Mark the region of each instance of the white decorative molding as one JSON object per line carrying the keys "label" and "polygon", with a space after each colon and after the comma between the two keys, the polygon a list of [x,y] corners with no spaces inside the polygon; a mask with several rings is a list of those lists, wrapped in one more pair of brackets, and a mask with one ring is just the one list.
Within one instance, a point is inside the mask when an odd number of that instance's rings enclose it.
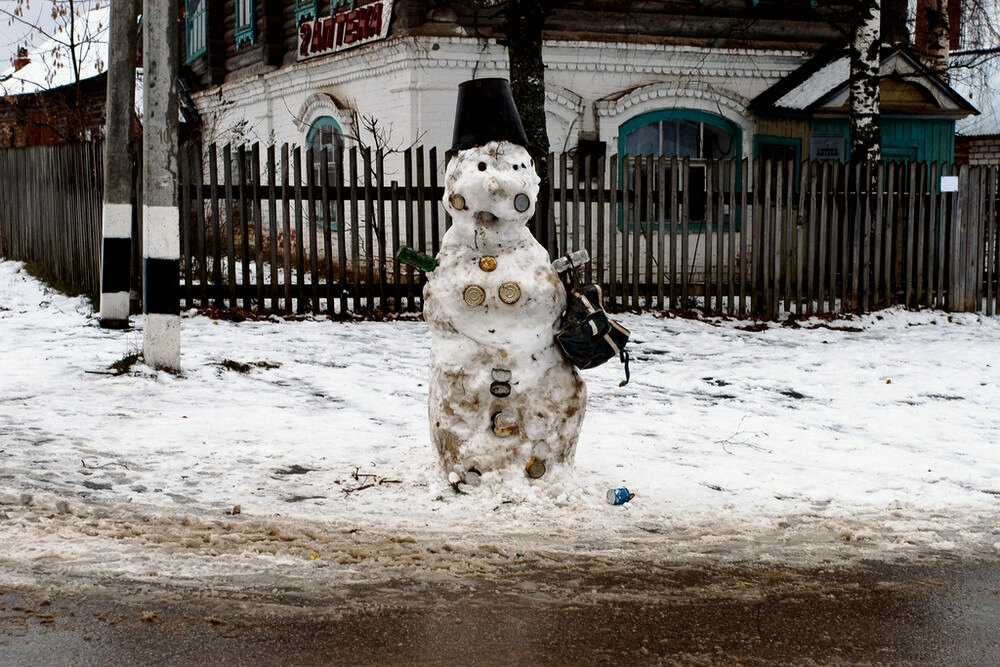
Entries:
{"label": "white decorative molding", "polygon": [[754,128],[754,120],[748,108],[750,100],[731,90],[696,81],[650,84],[598,100],[595,104],[602,135],[617,140],[618,127],[630,119],[648,112],[669,109],[686,109],[707,112],[725,118],[741,129],[744,155],[752,148],[752,139]]}
{"label": "white decorative molding", "polygon": [[574,115],[580,115],[585,109],[583,97],[563,87],[554,85],[547,85],[545,93],[546,99],[567,110]]}
{"label": "white decorative molding", "polygon": [[712,112],[725,117],[741,125],[749,123],[752,117],[748,109],[750,100],[734,91],[696,81],[690,82],[666,82],[647,85],[598,100],[595,105],[599,116],[609,118],[623,115],[627,112],[630,117],[649,111],[667,108],[687,108]]}
{"label": "white decorative molding", "polygon": [[349,138],[355,136],[354,119],[354,113],[349,109],[343,109],[339,107],[335,98],[330,94],[323,92],[317,92],[307,97],[293,119],[296,127],[304,136],[317,119],[323,116],[331,116],[340,126],[345,138]]}

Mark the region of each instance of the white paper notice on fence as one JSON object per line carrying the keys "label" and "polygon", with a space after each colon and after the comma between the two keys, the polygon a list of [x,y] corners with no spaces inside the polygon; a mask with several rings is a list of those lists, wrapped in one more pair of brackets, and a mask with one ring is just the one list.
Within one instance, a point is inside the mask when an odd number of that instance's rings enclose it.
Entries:
{"label": "white paper notice on fence", "polygon": [[940,192],[958,192],[958,176],[941,176]]}

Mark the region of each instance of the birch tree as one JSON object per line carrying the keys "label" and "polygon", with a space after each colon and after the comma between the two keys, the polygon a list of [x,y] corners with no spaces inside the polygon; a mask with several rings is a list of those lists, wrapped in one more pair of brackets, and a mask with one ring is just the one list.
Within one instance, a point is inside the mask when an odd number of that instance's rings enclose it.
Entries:
{"label": "birch tree", "polygon": [[850,41],[850,82],[849,105],[851,154],[853,160],[874,161],[881,158],[879,117],[880,111],[879,76],[881,43],[880,30],[881,8],[880,0],[856,0],[855,7],[856,13]]}
{"label": "birch tree", "polygon": [[[950,31],[949,0],[921,0],[927,24],[927,41],[926,56],[929,58],[932,70],[941,75],[947,76],[950,50]],[[960,0],[950,0],[955,3]]]}

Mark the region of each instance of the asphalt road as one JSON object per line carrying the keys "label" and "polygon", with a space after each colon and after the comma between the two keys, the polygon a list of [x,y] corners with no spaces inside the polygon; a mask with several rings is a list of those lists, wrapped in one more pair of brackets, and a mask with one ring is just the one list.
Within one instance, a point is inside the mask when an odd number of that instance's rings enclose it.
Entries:
{"label": "asphalt road", "polygon": [[1000,665],[1000,564],[959,562],[912,565],[873,563],[848,568],[801,570],[749,565],[705,566],[693,563],[609,562],[569,557],[557,567],[515,564],[491,580],[435,579],[431,572],[377,583],[281,585],[278,589],[258,580],[152,585],[122,580],[50,582],[0,592],[0,665],[249,665],[390,664],[665,664],[710,665],[759,664]]}

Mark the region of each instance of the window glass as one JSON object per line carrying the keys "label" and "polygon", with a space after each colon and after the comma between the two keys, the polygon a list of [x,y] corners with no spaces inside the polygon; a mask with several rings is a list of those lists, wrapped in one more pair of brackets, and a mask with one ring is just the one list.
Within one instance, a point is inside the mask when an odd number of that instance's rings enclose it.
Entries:
{"label": "window glass", "polygon": [[[336,183],[337,175],[337,163],[338,155],[344,147],[344,137],[339,125],[331,116],[321,116],[314,121],[307,133],[306,140],[307,148],[311,148],[313,152],[313,159],[312,168],[316,185],[321,185],[324,165],[324,148],[326,151],[326,173],[330,184]],[[336,229],[336,207],[331,203],[330,212],[331,219],[329,225],[331,229]],[[318,210],[316,223],[318,227],[323,228],[325,216],[323,211]]]}
{"label": "window glass", "polygon": [[652,123],[638,127],[626,135],[626,153],[631,156],[650,155],[658,155],[660,152],[660,140],[658,123]]}
{"label": "window glass", "polygon": [[237,48],[247,43],[254,44],[254,0],[235,0],[235,37]]}
{"label": "window glass", "polygon": [[205,0],[185,0],[185,50],[186,60],[190,62],[205,53],[207,45],[207,32]]}
{"label": "window glass", "polygon": [[[669,184],[677,178],[677,187],[682,191],[686,188],[691,221],[704,220],[706,212],[706,161],[739,157],[740,147],[739,132],[723,119],[713,122],[710,114],[691,110],[671,110],[646,114],[625,125],[624,141],[620,144],[625,156],[632,158],[649,156],[690,160],[686,174],[676,173],[667,165],[654,164],[654,169],[664,169],[664,183]],[[627,160],[622,167],[622,176],[629,189],[629,213],[632,220],[644,225],[658,215],[657,210],[647,211],[651,197],[654,210],[658,207],[659,195],[656,189],[661,181],[658,176],[651,181],[647,162],[643,160]],[[673,216],[665,212],[665,217],[669,222]],[[644,118],[652,118],[648,122],[642,123]]]}

